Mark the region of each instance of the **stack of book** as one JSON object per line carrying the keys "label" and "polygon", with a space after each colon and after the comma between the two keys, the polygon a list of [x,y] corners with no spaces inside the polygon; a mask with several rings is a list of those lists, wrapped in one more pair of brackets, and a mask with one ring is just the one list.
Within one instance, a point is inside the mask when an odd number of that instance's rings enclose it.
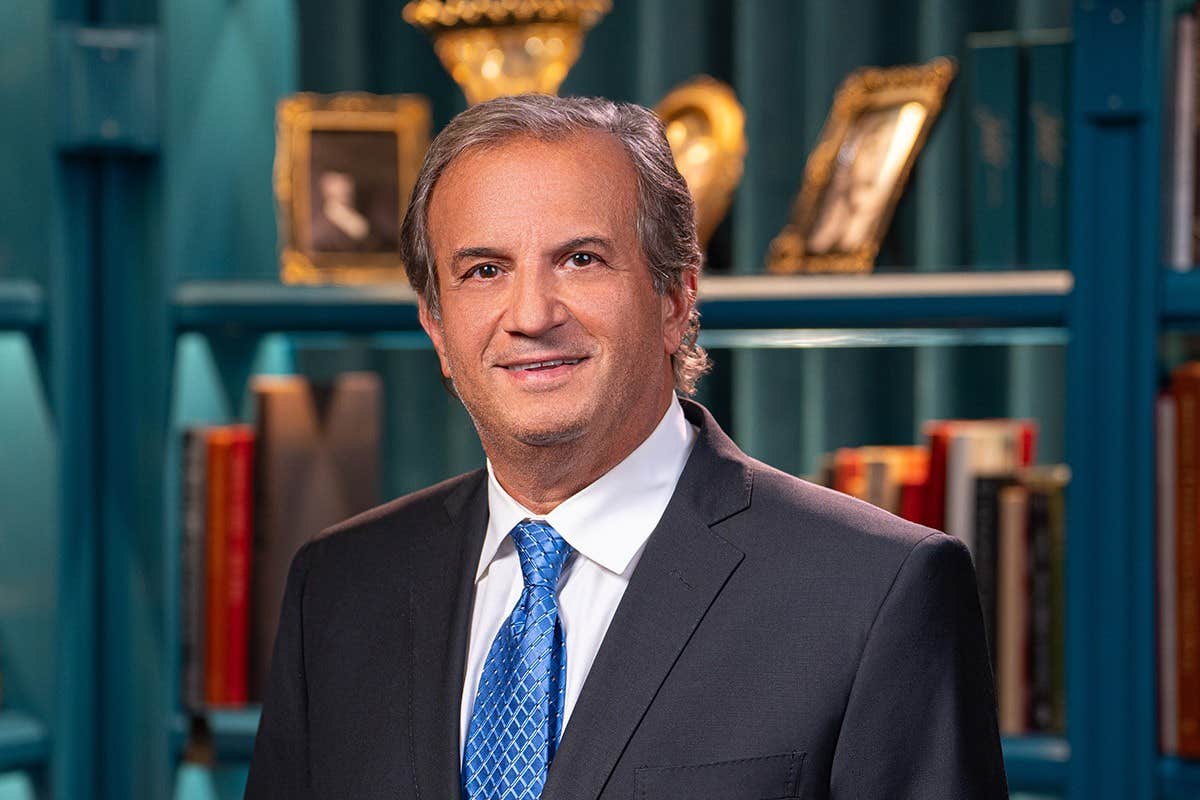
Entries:
{"label": "stack of book", "polygon": [[969,121],[970,197],[969,243],[971,264],[977,269],[1010,269],[1020,264],[1043,268],[1063,268],[1066,263],[1068,104],[1070,93],[1070,29],[976,33],[968,36],[964,77],[970,97]]}
{"label": "stack of book", "polygon": [[937,420],[925,424],[926,444],[920,446],[843,448],[825,459],[819,480],[826,485],[872,503],[912,521],[942,530],[965,541],[973,554],[987,636],[997,680],[1001,728],[1004,735],[1065,732],[1064,646],[1065,642],[1065,535],[1064,492],[1070,476],[1065,466],[1033,467],[1037,427],[1028,420]]}
{"label": "stack of book", "polygon": [[192,712],[211,707],[235,707],[262,700],[290,561],[301,545],[324,528],[378,503],[381,393],[379,377],[371,373],[345,373],[328,385],[314,385],[301,376],[264,376],[254,379],[255,421],[253,425],[193,426],[184,431],[183,459],[182,628],[183,703]]}
{"label": "stack of book", "polygon": [[1165,754],[1200,759],[1200,505],[1197,494],[1200,471],[1200,361],[1181,365],[1172,374],[1170,385],[1159,397],[1157,407],[1157,505],[1159,573],[1158,614],[1160,732],[1162,749]]}

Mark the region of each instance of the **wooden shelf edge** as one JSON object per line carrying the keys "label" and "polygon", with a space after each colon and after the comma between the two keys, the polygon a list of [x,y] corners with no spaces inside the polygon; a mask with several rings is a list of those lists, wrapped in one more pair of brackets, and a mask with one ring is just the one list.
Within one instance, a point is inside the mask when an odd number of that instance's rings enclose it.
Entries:
{"label": "wooden shelf edge", "polygon": [[0,712],[0,771],[24,767],[40,766],[48,759],[50,746],[49,731],[43,723],[31,715],[13,710]]}

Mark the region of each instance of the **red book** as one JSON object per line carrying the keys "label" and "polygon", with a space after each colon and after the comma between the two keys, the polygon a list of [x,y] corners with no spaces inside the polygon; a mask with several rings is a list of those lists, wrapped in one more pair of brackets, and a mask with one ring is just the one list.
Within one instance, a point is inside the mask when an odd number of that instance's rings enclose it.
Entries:
{"label": "red book", "polygon": [[1192,363],[1180,368],[1173,373],[1171,390],[1177,403],[1176,497],[1176,617],[1178,737],[1179,755],[1185,757],[1200,757],[1200,535],[1200,504],[1197,497],[1200,460],[1200,437],[1197,426],[1200,412],[1200,364]]}
{"label": "red book", "polygon": [[926,424],[925,429],[930,455],[928,477],[924,494],[925,507],[923,524],[938,531],[945,531],[946,478],[948,446],[951,424],[946,421],[932,421]]}
{"label": "red book", "polygon": [[231,705],[245,705],[249,698],[249,645],[251,573],[254,517],[253,488],[254,430],[246,426],[236,426],[231,431],[228,478],[228,518],[226,560],[225,604],[227,617],[226,683],[224,702]]}
{"label": "red book", "polygon": [[233,439],[228,428],[215,426],[207,431],[207,501],[205,586],[204,665],[205,702],[210,705],[224,704],[227,690],[228,644],[228,624],[227,559],[229,515],[228,479]]}

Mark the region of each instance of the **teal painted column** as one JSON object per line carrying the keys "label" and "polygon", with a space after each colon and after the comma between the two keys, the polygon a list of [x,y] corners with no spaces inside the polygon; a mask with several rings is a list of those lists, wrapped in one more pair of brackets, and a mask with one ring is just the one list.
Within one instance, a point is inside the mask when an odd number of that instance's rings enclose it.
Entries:
{"label": "teal painted column", "polygon": [[1154,797],[1157,741],[1155,676],[1153,414],[1156,379],[1158,287],[1163,275],[1159,259],[1159,189],[1161,118],[1160,4],[1154,0],[1103,4],[1082,0],[1075,7],[1074,75],[1088,77],[1073,86],[1070,237],[1076,285],[1068,306],[1072,338],[1068,351],[1068,458],[1073,471],[1067,510],[1070,521],[1067,572],[1067,678],[1071,800],[1119,800]]}

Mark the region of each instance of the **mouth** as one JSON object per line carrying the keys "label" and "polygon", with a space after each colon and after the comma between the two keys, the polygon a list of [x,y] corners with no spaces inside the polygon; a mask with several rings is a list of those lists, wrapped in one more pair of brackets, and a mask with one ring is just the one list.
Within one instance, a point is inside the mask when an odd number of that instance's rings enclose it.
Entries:
{"label": "mouth", "polygon": [[510,372],[537,372],[550,370],[564,366],[572,366],[577,364],[584,360],[583,358],[560,358],[555,359],[522,363],[518,364],[504,365],[504,369]]}

